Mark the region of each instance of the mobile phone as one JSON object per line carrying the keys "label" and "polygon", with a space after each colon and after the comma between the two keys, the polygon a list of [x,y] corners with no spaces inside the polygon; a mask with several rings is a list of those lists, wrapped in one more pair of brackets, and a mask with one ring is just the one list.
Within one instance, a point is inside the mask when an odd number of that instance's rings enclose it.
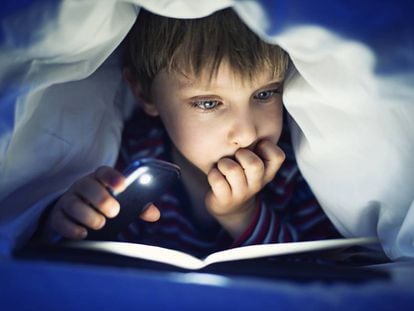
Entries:
{"label": "mobile phone", "polygon": [[112,219],[108,218],[105,226],[101,229],[96,231],[90,230],[87,239],[92,240],[116,240],[119,233],[138,217],[147,203],[155,201],[162,194],[174,183],[177,182],[180,176],[180,170],[179,166],[169,162],[151,158],[142,158],[135,161],[128,166],[123,173],[126,178],[126,189],[120,193],[110,192],[117,199],[120,204],[120,211],[118,215]]}

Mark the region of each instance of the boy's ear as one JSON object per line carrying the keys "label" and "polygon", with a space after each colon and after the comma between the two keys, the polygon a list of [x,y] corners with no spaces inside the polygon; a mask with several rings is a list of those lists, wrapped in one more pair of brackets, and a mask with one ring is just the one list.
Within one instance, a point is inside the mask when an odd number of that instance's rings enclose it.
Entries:
{"label": "boy's ear", "polygon": [[123,71],[123,79],[126,81],[135,97],[138,101],[143,110],[149,115],[152,116],[158,116],[159,114],[157,109],[153,103],[143,94],[141,85],[139,81],[133,76],[129,68],[124,68]]}

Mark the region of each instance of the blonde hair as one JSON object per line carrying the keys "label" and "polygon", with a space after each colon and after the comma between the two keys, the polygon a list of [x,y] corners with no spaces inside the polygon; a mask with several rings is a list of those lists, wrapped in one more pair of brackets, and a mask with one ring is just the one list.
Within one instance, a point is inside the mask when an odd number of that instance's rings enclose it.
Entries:
{"label": "blonde hair", "polygon": [[125,65],[141,84],[143,95],[149,96],[153,79],[163,68],[169,72],[173,71],[197,76],[206,70],[211,77],[216,74],[222,61],[226,60],[231,68],[238,76],[251,79],[254,75],[266,68],[272,68],[274,77],[283,78],[289,65],[289,57],[279,46],[265,43],[246,26],[232,9],[224,9],[204,18],[192,19],[177,19],[160,16],[141,9],[137,19],[127,38]]}

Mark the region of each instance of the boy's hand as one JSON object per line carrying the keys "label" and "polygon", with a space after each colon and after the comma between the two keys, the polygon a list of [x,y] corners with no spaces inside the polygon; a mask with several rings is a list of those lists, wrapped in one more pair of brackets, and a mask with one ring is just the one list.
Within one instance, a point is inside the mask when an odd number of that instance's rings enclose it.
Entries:
{"label": "boy's hand", "polygon": [[254,213],[256,204],[256,194],[269,182],[273,179],[285,158],[285,155],[281,149],[269,140],[265,139],[258,143],[254,151],[246,149],[239,149],[235,154],[235,160],[228,158],[223,158],[218,161],[217,167],[212,169],[207,176],[211,189],[207,194],[205,200],[206,206],[209,211],[235,239],[243,233],[250,223]]}
{"label": "boy's hand", "polygon": [[[73,184],[68,191],[62,195],[53,208],[47,222],[47,226],[64,237],[71,239],[82,239],[86,238],[88,230],[96,230],[100,229],[105,225],[106,219],[115,217],[119,212],[120,207],[118,201],[109,193],[108,189],[118,192],[125,190],[125,179],[123,175],[113,168],[102,166],[93,173],[86,176]],[[159,211],[154,205],[150,204],[146,210],[141,214],[141,218],[148,221],[156,221],[159,217]]]}

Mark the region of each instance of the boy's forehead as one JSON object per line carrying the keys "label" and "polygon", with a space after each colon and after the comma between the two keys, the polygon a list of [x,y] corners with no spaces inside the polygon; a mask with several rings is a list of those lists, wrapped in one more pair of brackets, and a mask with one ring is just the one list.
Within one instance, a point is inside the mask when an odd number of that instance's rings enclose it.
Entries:
{"label": "boy's forehead", "polygon": [[211,74],[208,70],[202,70],[201,74],[195,75],[197,74],[182,72],[165,72],[167,71],[160,72],[164,82],[171,84],[180,89],[193,89],[204,90],[224,88],[240,85],[248,87],[260,87],[267,84],[281,82],[284,78],[275,76],[272,70],[265,70],[252,75],[251,77],[247,76],[243,76],[237,73],[227,66],[220,66],[216,73]]}

